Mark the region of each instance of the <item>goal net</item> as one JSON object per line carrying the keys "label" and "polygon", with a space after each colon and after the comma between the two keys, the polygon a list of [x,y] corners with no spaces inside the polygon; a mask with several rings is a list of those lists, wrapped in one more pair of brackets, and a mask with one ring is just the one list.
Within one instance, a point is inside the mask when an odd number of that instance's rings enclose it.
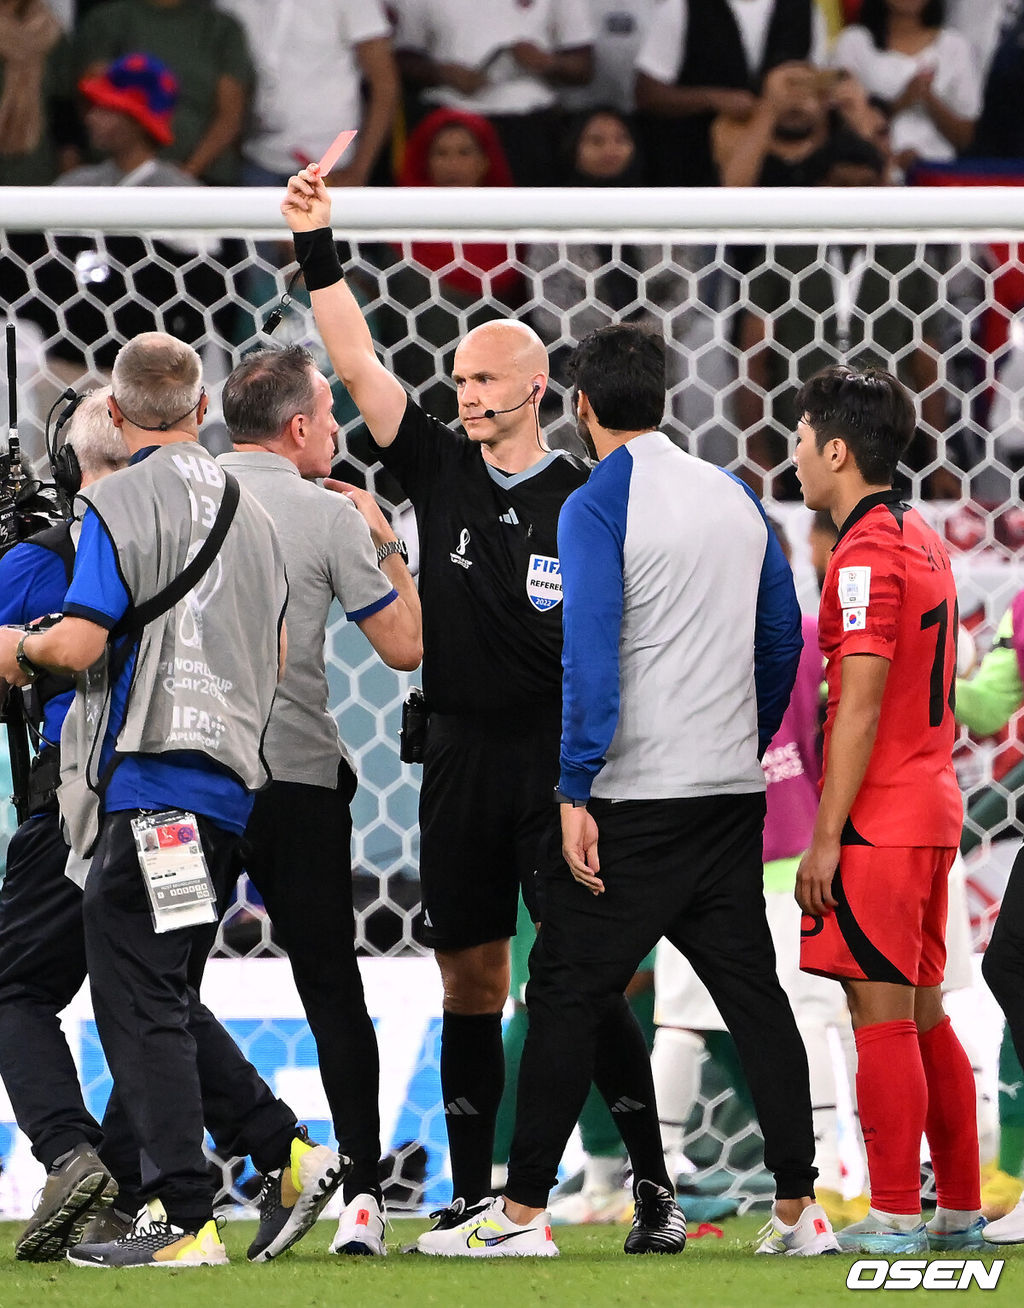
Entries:
{"label": "goal net", "polygon": [[[958,580],[962,618],[981,657],[1024,578],[1020,474],[1024,459],[1024,190],[875,190],[837,191],[336,191],[335,233],[349,243],[345,266],[382,358],[421,403],[443,420],[454,421],[457,401],[449,377],[455,343],[475,323],[510,314],[531,323],[551,349],[552,383],[540,413],[550,442],[574,448],[565,370],[568,349],[588,331],[610,321],[650,321],[668,341],[670,384],[664,429],[691,453],[732,469],[756,486],[789,539],[801,602],[813,612],[818,592],[808,541],[811,516],[801,505],[792,471],[793,396],[800,382],[831,361],[878,363],[898,373],[914,394],[919,427],[905,467],[911,494],[947,538]],[[122,341],[142,330],[165,329],[196,345],[203,356],[211,409],[202,437],[216,452],[228,444],[218,402],[223,379],[246,350],[274,342],[308,344],[333,382],[346,476],[368,485],[413,534],[401,489],[375,462],[369,437],[319,343],[302,285],[296,287],[271,338],[264,325],[284,294],[295,261],[271,191],[21,189],[0,192],[0,271],[5,313],[17,325],[23,448],[36,472],[46,475],[42,434],[46,411],[66,387],[101,385]],[[394,1198],[446,1200],[444,1130],[437,1079],[439,989],[411,936],[418,900],[417,770],[398,761],[399,706],[417,677],[392,672],[335,610],[326,638],[333,711],[359,771],[353,844],[358,936],[386,1071],[383,1149],[393,1151]],[[262,907],[243,881],[221,930],[212,976],[213,1004],[272,1083],[325,1139],[331,1130],[315,1073],[315,1052]],[[1024,793],[1024,750],[1016,717],[993,737],[962,735],[956,757],[969,814],[968,890],[975,947],[985,943],[1018,835],[1017,806]],[[687,1147],[702,1169],[745,1201],[762,1193],[755,1131],[730,1117],[730,1092],[710,1079],[691,1119]],[[77,1039],[91,1106],[100,1108],[109,1082],[85,1005]],[[246,1173],[223,1159],[226,1193],[246,1195]],[[17,1150],[13,1124],[0,1113],[0,1153]],[[0,806],[0,846],[14,827],[11,810]]]}

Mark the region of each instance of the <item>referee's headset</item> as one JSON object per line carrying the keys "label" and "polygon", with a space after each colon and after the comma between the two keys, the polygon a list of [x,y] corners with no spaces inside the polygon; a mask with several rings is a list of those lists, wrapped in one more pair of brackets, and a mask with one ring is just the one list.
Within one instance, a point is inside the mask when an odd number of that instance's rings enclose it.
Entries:
{"label": "referee's headset", "polygon": [[[532,401],[541,389],[540,383],[535,383],[529,395],[518,404],[504,410],[486,409],[482,416],[489,421],[498,415],[516,411]],[[547,452],[541,440],[539,417],[535,406],[534,413],[537,445],[541,450]]]}
{"label": "referee's headset", "polygon": [[504,414],[516,411],[530,402],[533,398],[541,389],[539,383],[535,383],[529,395],[522,401],[518,404],[504,410],[486,409],[483,414],[484,419],[490,420],[500,414]]}

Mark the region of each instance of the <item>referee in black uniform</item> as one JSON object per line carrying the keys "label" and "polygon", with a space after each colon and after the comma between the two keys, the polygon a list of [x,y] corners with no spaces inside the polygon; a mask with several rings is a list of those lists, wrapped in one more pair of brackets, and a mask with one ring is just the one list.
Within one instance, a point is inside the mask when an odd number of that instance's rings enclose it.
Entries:
{"label": "referee in black uniform", "polygon": [[561,705],[561,591],[555,529],[562,503],[589,475],[584,463],[542,445],[537,411],[549,377],[546,350],[531,328],[513,321],[488,322],[470,332],[456,350],[454,372],[463,435],[424,413],[378,360],[360,308],[345,285],[331,234],[329,194],[314,172],[292,177],[282,211],[291,228],[318,326],[335,370],[351,393],[382,456],[414,505],[420,538],[424,692],[429,716],[420,804],[422,913],[419,938],[435,950],[445,990],[440,1064],[455,1199],[439,1224],[453,1224],[488,1193],[495,1118],[505,1079],[500,1020],[509,985],[509,939],[515,932],[519,889],[537,921],[532,882],[541,841],[553,822]]}

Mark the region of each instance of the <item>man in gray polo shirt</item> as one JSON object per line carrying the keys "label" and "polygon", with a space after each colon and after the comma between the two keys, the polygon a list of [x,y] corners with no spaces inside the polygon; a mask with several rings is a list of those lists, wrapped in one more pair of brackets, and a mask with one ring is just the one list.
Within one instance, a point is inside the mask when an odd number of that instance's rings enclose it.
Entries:
{"label": "man in gray polo shirt", "polygon": [[[252,353],[230,375],[223,391],[223,412],[236,449],[219,460],[268,512],[276,528],[288,571],[288,662],[271,715],[264,748],[273,783],[258,794],[244,840],[245,866],[266,906],[278,940],[290,957],[295,982],[317,1045],[321,1074],[341,1150],[354,1160],[343,1190],[346,1203],[331,1250],[339,1253],[384,1254],[384,1218],[379,1180],[378,1052],[355,955],[351,876],[351,801],[357,781],[329,708],[324,656],[325,631],[330,605],[336,598],[388,666],[413,671],[421,660],[422,639],[419,597],[404,558],[404,549],[371,494],[353,489],[340,494],[311,482],[328,474],[338,443],[330,387],[306,349],[294,347]],[[265,1204],[278,1203],[276,1189],[266,1189]],[[273,1227],[273,1214],[261,1212],[262,1226]]]}

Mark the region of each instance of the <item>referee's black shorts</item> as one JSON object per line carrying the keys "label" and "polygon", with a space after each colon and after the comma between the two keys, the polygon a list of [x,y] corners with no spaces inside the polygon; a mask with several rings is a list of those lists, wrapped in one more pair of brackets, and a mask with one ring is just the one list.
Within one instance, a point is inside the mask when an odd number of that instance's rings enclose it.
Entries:
{"label": "referee's black shorts", "polygon": [[417,940],[433,949],[456,950],[515,936],[519,889],[535,922],[537,918],[535,884],[541,846],[559,817],[552,795],[557,782],[560,722],[551,709],[496,728],[469,717],[431,714],[427,731],[420,802],[420,871],[422,906],[416,925]]}

